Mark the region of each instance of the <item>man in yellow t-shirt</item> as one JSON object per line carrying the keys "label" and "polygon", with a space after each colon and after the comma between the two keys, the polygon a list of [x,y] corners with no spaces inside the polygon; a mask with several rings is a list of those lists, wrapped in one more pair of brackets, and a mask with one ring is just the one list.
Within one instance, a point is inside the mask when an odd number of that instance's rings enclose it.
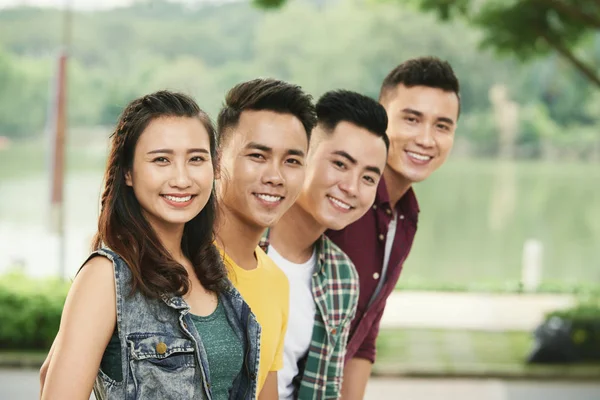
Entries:
{"label": "man in yellow t-shirt", "polygon": [[[259,368],[258,384],[259,382],[258,392],[260,392],[262,382],[265,382],[269,372],[275,372],[283,369],[283,357],[284,339],[287,328],[289,305],[289,285],[287,277],[263,250],[257,247],[255,253],[257,260],[257,265],[255,269],[247,270],[238,266],[226,253],[222,253],[224,261],[230,272],[230,277],[234,285],[251,308],[262,328],[260,354],[261,362]],[[265,360],[272,360],[270,364]]]}
{"label": "man in yellow t-shirt", "polygon": [[287,326],[287,317],[289,310],[289,284],[285,275],[258,246],[262,234],[266,228],[273,226],[293,204],[302,189],[305,174],[304,167],[311,132],[316,122],[316,115],[311,96],[304,93],[299,86],[272,79],[256,79],[235,86],[227,94],[224,106],[218,115],[218,142],[221,160],[217,189],[221,214],[216,226],[216,239],[230,272],[231,280],[249,305],[261,327],[259,376],[258,381],[258,400],[278,400],[277,373],[283,366],[283,343]]}

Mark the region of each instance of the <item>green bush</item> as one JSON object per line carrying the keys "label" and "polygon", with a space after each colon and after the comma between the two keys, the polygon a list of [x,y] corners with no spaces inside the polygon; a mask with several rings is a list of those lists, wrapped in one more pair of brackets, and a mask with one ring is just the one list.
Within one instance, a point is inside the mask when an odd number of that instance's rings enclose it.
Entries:
{"label": "green bush", "polygon": [[596,298],[591,298],[583,301],[573,308],[551,312],[547,316],[547,320],[557,317],[569,325],[570,336],[570,340],[581,361],[600,361],[600,299]]}
{"label": "green bush", "polygon": [[62,310],[69,287],[69,283],[54,279],[34,279],[19,273],[11,273],[0,277],[0,349],[48,349],[54,339],[59,327]]}
{"label": "green bush", "polygon": [[579,304],[572,308],[554,311],[547,315],[547,319],[553,317],[557,317],[576,322],[592,322],[600,324],[600,299],[591,298],[580,302]]}

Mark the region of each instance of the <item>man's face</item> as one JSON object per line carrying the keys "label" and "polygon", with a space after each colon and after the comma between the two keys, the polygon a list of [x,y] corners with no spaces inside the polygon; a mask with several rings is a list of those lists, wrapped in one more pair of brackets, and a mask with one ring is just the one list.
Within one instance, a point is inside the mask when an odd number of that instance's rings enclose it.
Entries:
{"label": "man's face", "polygon": [[455,131],[459,109],[459,101],[456,94],[439,89],[422,86],[407,87],[399,84],[396,89],[386,96],[382,101],[388,115],[388,134],[390,141],[390,147],[387,165],[393,172],[402,176],[410,182],[421,182],[444,163],[453,145]]}
{"label": "man's face", "polygon": [[383,139],[366,130],[348,122],[343,121],[339,123],[331,133],[325,132],[318,125],[314,132],[308,162],[304,187],[297,204],[314,217],[317,222],[327,229],[339,230],[359,219],[373,204],[380,178],[386,164],[387,152]]}
{"label": "man's face", "polygon": [[238,125],[227,134],[221,155],[221,174],[219,188],[220,200],[227,210],[241,221],[253,228],[263,229],[274,225],[279,219],[294,203],[301,190],[305,175],[305,158],[308,148],[308,141],[306,132],[300,120],[293,115],[266,111],[244,111],[241,115]]}

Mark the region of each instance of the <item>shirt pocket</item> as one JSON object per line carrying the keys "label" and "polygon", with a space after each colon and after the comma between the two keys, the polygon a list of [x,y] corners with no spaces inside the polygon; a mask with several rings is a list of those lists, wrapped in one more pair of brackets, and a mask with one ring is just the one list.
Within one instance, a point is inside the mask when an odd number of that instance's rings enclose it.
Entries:
{"label": "shirt pocket", "polygon": [[142,333],[129,335],[127,339],[130,352],[130,366],[135,392],[135,399],[202,399],[202,381],[196,365],[194,342],[188,339],[161,334]]}

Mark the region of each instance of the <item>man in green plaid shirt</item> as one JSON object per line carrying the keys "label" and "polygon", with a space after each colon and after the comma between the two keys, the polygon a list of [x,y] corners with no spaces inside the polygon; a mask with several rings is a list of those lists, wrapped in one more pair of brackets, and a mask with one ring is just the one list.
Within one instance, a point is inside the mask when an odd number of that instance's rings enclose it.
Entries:
{"label": "man in green plaid shirt", "polygon": [[381,175],[385,167],[389,142],[386,133],[388,119],[385,109],[371,98],[349,91],[332,91],[323,95],[316,104],[318,123],[312,134],[307,160],[305,184],[299,198],[274,227],[264,234],[261,246],[285,273],[290,281],[290,307],[287,331],[284,344],[284,368],[278,372],[279,399],[340,399],[344,366],[344,357],[352,319],[355,315],[359,296],[358,275],[349,257],[323,234],[328,229],[339,230],[359,219],[373,204]]}

